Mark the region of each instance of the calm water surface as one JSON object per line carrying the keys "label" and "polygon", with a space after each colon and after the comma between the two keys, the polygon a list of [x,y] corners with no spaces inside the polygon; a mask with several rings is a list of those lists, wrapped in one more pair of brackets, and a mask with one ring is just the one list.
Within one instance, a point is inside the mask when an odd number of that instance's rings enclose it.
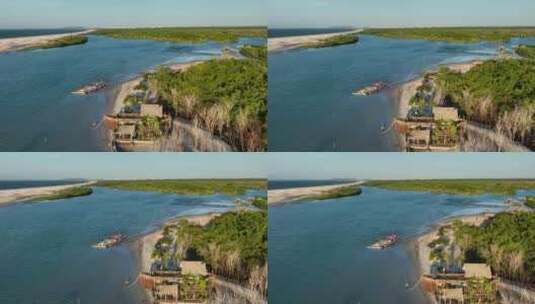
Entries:
{"label": "calm water surface", "polygon": [[[394,99],[393,90],[388,90],[376,95],[365,97],[351,95],[352,90],[380,81],[393,85],[415,78],[425,70],[440,64],[466,61],[474,59],[485,59],[495,55],[498,46],[492,43],[460,44],[414,40],[399,40],[360,35],[360,43],[332,48],[297,50],[269,54],[269,150],[274,151],[399,151],[398,143],[392,131],[384,136],[381,131],[381,125],[389,126],[397,111],[397,105]],[[508,46],[519,44],[520,40],[515,39]]]}
{"label": "calm water surface", "polygon": [[87,44],[62,48],[0,54],[0,140],[0,151],[96,151],[109,150],[104,140],[103,129],[93,129],[92,124],[100,121],[107,108],[107,101],[112,89],[88,96],[79,96],[69,93],[78,87],[100,80],[106,81],[111,87],[134,76],[147,69],[164,63],[183,62],[211,58],[220,54],[225,46],[236,47],[245,43],[262,43],[265,39],[242,39],[238,43],[224,44],[211,42],[202,44],[182,44],[141,40],[121,40],[91,35]]}
{"label": "calm water surface", "polygon": [[[199,196],[181,196],[170,194],[119,191],[105,188],[96,187],[93,194],[89,196],[50,202],[18,204],[0,208],[0,262],[0,303],[38,303],[42,304],[83,303],[107,303],[122,304],[141,303],[145,294],[135,285],[126,289],[124,285],[125,280],[134,280],[139,270],[137,252],[134,248],[134,241],[138,236],[155,229],[163,222],[178,215],[200,214],[215,211],[226,211],[233,207],[235,197],[223,195]],[[90,246],[109,235],[118,232],[126,233],[131,239],[124,244],[107,250],[97,250]],[[241,197],[251,196],[259,192],[250,192]]]}
{"label": "calm water surface", "polygon": [[[363,187],[363,194],[359,196],[334,200],[281,205],[269,208],[269,254],[270,270],[269,281],[270,289],[269,304],[300,303],[306,304],[323,303],[341,304],[348,303],[379,303],[416,304],[427,302],[424,295],[418,287],[410,290],[405,287],[406,283],[413,284],[418,279],[413,257],[409,250],[409,240],[423,232],[439,220],[450,216],[502,210],[505,197],[494,195],[469,196],[391,191],[374,188]],[[398,233],[401,238],[400,245],[381,251],[370,250],[365,247],[389,233]],[[522,197],[527,193],[521,192],[518,197]]]}

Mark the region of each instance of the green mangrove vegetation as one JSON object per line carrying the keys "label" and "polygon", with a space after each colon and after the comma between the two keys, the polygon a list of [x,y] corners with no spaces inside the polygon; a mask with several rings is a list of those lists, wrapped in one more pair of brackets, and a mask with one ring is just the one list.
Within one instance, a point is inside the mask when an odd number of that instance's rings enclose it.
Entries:
{"label": "green mangrove vegetation", "polygon": [[248,58],[260,60],[265,61],[267,60],[267,46],[263,45],[244,45],[239,49],[240,54]]}
{"label": "green mangrove vegetation", "polygon": [[83,186],[79,186],[81,187],[73,187],[58,191],[52,194],[36,198],[36,199],[33,200],[46,201],[57,200],[78,197],[92,195],[93,191],[91,187]]}
{"label": "green mangrove vegetation", "polygon": [[364,30],[361,34],[366,34],[399,39],[419,39],[435,41],[441,41],[463,43],[474,43],[482,41],[487,41],[506,42],[515,37],[526,37],[535,36],[535,27],[430,27],[426,28],[373,28]]}
{"label": "green mangrove vegetation", "polygon": [[207,195],[219,193],[233,195],[242,194],[249,190],[253,189],[262,190],[267,188],[267,184],[266,180],[258,179],[216,179],[192,180],[183,179],[179,180],[118,180],[98,181],[97,186],[107,187],[121,190],[132,191],[142,191],[153,192],[172,193],[186,195]]}
{"label": "green mangrove vegetation", "polygon": [[344,35],[339,35],[327,38],[320,41],[318,42],[305,44],[300,48],[324,48],[345,45],[358,43],[359,39],[358,35],[354,34],[346,34]]}
{"label": "green mangrove vegetation", "polygon": [[447,68],[441,68],[438,74],[436,83],[445,95],[446,101],[459,109],[460,114],[473,121],[492,126],[500,133],[529,147],[532,141],[534,124],[535,106],[535,62],[530,60],[506,59],[508,60],[490,60],[474,67],[469,71],[463,74]]}
{"label": "green mangrove vegetation", "polygon": [[520,45],[516,47],[515,50],[518,55],[528,59],[535,59],[535,45]]}
{"label": "green mangrove vegetation", "polygon": [[[241,151],[265,151],[267,144],[266,134],[267,98],[267,63],[265,58],[261,60],[255,59],[215,59],[193,66],[182,72],[175,72],[167,68],[162,68],[153,73],[146,75],[148,85],[160,95],[160,101],[172,116],[188,120],[195,126],[201,128],[222,139],[236,150]],[[249,55],[251,48],[247,48]]]}
{"label": "green mangrove vegetation", "polygon": [[530,208],[533,209],[535,209],[535,196],[526,196],[525,199],[525,205]]}
{"label": "green mangrove vegetation", "polygon": [[80,35],[74,35],[72,36],[68,36],[48,41],[44,43],[29,47],[24,49],[25,50],[45,49],[65,47],[76,45],[84,44],[88,42],[88,38],[86,36]]}
{"label": "green mangrove vegetation", "polygon": [[521,179],[509,180],[477,179],[452,179],[450,180],[406,180],[384,181],[371,181],[366,183],[367,186],[376,187],[392,190],[401,191],[407,191],[428,192],[469,195],[477,195],[487,193],[508,195],[512,195],[521,190],[535,189],[535,180],[525,180]]}
{"label": "green mangrove vegetation", "polygon": [[346,186],[342,187],[336,188],[330,190],[324,191],[318,194],[315,194],[304,197],[302,200],[324,200],[340,198],[359,195],[362,193],[362,189],[358,186]]}
{"label": "green mangrove vegetation", "polygon": [[[163,237],[154,249],[153,257],[161,259],[165,263],[170,260],[202,260],[206,262],[211,272],[220,276],[236,281],[265,296],[267,289],[267,230],[268,224],[267,211],[241,211],[225,213],[211,220],[206,226],[202,226],[182,220],[176,224],[165,226]],[[175,244],[173,248],[169,248],[171,244]]]}
{"label": "green mangrove vegetation", "polygon": [[268,208],[268,202],[267,197],[263,196],[257,196],[251,200],[251,204],[256,207],[262,210],[267,210]]}
{"label": "green mangrove vegetation", "polygon": [[535,284],[535,213],[531,212],[516,212],[514,213],[500,213],[488,220],[479,227],[463,223],[460,221],[455,221],[453,225],[456,244],[460,247],[465,262],[480,263],[484,262],[490,265],[493,271],[503,278],[527,284]]}
{"label": "green mangrove vegetation", "polygon": [[153,40],[177,42],[185,42],[198,43],[208,41],[231,42],[237,41],[242,37],[267,37],[267,29],[264,27],[159,27],[157,28],[125,28],[103,29],[97,30],[94,34],[107,36],[119,39],[134,39]]}

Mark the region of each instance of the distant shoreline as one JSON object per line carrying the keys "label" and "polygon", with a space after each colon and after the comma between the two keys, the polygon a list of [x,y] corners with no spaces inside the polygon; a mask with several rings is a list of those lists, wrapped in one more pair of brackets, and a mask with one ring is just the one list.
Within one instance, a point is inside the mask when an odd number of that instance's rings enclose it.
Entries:
{"label": "distant shoreline", "polygon": [[268,204],[271,205],[294,202],[300,200],[305,199],[309,197],[322,194],[326,192],[342,188],[353,186],[359,186],[365,183],[364,181],[358,181],[358,182],[335,184],[336,185],[328,185],[308,187],[303,187],[283,189],[272,190],[268,190]]}
{"label": "distant shoreline", "polygon": [[52,41],[61,38],[72,36],[76,36],[90,34],[96,30],[91,29],[89,30],[60,34],[39,35],[35,36],[27,36],[11,38],[6,38],[0,39],[0,53],[7,52],[17,51],[28,48],[32,47]]}
{"label": "distant shoreline", "polygon": [[20,188],[14,189],[0,190],[0,207],[11,203],[22,202],[30,200],[39,198],[40,197],[52,195],[58,192],[69,189],[74,188],[86,186],[91,186],[97,183],[94,181],[90,181],[88,182],[64,185],[37,187]]}
{"label": "distant shoreline", "polygon": [[268,52],[279,52],[299,48],[305,45],[310,44],[317,43],[329,38],[351,34],[356,34],[362,31],[360,28],[355,30],[342,32],[321,34],[294,36],[281,37],[273,38],[268,38]]}

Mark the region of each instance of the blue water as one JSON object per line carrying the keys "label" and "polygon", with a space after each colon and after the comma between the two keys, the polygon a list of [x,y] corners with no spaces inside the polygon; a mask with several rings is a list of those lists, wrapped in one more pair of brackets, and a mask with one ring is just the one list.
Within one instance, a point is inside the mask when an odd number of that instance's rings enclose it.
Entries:
{"label": "blue water", "polygon": [[34,180],[30,181],[8,180],[0,180],[0,190],[11,189],[27,188],[36,187],[43,187],[48,186],[65,185],[72,184],[82,182],[82,180]]}
{"label": "blue water", "polygon": [[[409,243],[412,238],[429,229],[431,225],[444,218],[457,215],[474,214],[489,210],[498,211],[504,208],[505,196],[491,195],[470,196],[393,191],[363,187],[363,195],[341,199],[271,206],[269,212],[269,290],[269,304],[300,303],[306,304],[323,303],[340,304],[344,303],[413,304],[426,303],[425,296],[418,287],[411,290],[405,288],[406,283],[413,284],[418,276],[413,255],[409,252]],[[369,250],[365,247],[389,233],[398,233],[401,238],[400,244],[382,251]],[[521,192],[518,197],[522,197],[527,193]]]}
{"label": "blue water", "polygon": [[353,30],[350,28],[269,28],[268,31],[268,37],[272,38],[281,37],[299,36],[304,35],[310,35],[330,33],[335,33]]}
{"label": "blue water", "polygon": [[[418,40],[397,40],[364,35],[360,35],[360,43],[332,48],[296,50],[269,54],[269,114],[268,118],[269,132],[269,151],[400,151],[394,132],[383,135],[381,129],[382,125],[388,126],[396,115],[398,110],[392,90],[387,90],[379,94],[367,97],[351,95],[352,90],[380,81],[395,85],[419,76],[423,71],[443,63],[449,63],[488,58],[496,54],[497,46],[493,43],[459,44]],[[518,44],[521,40],[516,38],[508,46]]]}
{"label": "blue water", "polygon": [[[225,211],[234,206],[234,197],[223,195],[199,196],[181,196],[170,194],[119,191],[105,188],[95,187],[94,193],[90,196],[40,203],[22,203],[0,208],[0,262],[0,303],[29,303],[50,304],[73,303],[112,303],[121,304],[142,303],[145,294],[135,285],[126,289],[124,285],[125,280],[134,280],[139,270],[139,266],[134,241],[140,235],[155,229],[163,222],[178,215],[199,214],[214,211]],[[108,250],[97,250],[90,246],[109,235],[118,232],[126,233],[130,237],[128,242]],[[242,197],[254,195],[259,192],[250,192]]]}
{"label": "blue water", "polygon": [[182,44],[141,40],[120,40],[91,35],[87,44],[62,48],[0,54],[0,82],[2,86],[0,93],[0,151],[101,151],[111,149],[106,146],[103,128],[95,129],[90,125],[99,122],[109,106],[107,102],[112,94],[112,88],[90,96],[77,96],[69,93],[75,89],[92,82],[104,80],[112,87],[150,68],[164,63],[183,62],[211,58],[220,54],[225,46],[236,47],[244,43],[261,43],[266,39],[242,39],[238,43],[226,44],[212,42],[200,44]]}
{"label": "blue water", "polygon": [[21,37],[34,36],[45,35],[70,33],[80,31],[84,30],[79,28],[57,28],[55,29],[0,29],[0,39],[7,38]]}

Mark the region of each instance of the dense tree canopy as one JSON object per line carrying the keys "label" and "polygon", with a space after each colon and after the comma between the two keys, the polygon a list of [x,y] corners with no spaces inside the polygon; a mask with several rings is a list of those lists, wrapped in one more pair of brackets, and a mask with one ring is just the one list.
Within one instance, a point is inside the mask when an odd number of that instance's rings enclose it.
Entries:
{"label": "dense tree canopy", "polygon": [[266,147],[267,82],[267,68],[265,60],[246,59],[242,60],[234,59],[216,59],[194,66],[183,72],[176,72],[163,68],[152,74],[148,78],[151,85],[158,91],[167,107],[173,110],[176,116],[182,117],[191,121],[197,126],[219,136],[236,149],[242,151],[263,151]]}
{"label": "dense tree canopy", "polygon": [[535,213],[529,212],[518,212],[514,213],[501,213],[490,219],[480,227],[464,224],[459,221],[454,223],[456,243],[461,246],[465,256],[465,262],[485,262],[491,265],[492,269],[502,277],[513,280],[531,284],[535,283]]}

